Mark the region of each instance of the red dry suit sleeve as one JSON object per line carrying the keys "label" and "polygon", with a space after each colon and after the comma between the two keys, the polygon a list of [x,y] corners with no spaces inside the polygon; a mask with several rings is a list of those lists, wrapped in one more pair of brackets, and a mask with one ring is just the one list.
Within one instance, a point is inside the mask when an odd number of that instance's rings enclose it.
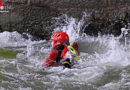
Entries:
{"label": "red dry suit sleeve", "polygon": [[76,51],[78,56],[80,56],[80,52],[78,51],[78,47],[79,48],[77,43],[75,41],[72,45],[72,46]]}
{"label": "red dry suit sleeve", "polygon": [[65,58],[64,57],[68,51],[67,47],[66,49],[65,47],[63,51],[62,50],[61,58]]}
{"label": "red dry suit sleeve", "polygon": [[44,61],[42,66],[45,67],[53,66],[56,60],[58,53],[58,51],[54,49],[52,49],[48,56]]}

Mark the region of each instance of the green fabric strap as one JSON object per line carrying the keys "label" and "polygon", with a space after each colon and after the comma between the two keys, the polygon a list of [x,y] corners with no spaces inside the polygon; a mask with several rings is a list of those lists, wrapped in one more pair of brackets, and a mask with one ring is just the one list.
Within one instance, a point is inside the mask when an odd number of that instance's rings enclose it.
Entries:
{"label": "green fabric strap", "polygon": [[81,57],[78,56],[74,57],[74,60],[78,60],[77,61],[81,59],[79,58]]}

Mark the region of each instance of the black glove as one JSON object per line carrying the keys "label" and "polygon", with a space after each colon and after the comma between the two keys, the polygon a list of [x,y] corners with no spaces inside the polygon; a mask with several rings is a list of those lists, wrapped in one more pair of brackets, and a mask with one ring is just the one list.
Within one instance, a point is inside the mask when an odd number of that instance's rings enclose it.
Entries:
{"label": "black glove", "polygon": [[70,59],[68,58],[63,62],[62,63],[65,69],[66,68],[71,68],[72,64],[71,66]]}

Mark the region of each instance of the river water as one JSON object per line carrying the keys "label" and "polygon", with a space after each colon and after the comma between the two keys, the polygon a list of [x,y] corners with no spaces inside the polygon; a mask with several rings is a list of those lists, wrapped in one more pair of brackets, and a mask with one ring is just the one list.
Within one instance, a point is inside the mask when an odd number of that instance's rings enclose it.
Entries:
{"label": "river water", "polygon": [[51,67],[47,69],[43,69],[42,66],[41,66],[45,58],[51,50],[50,41],[43,40],[39,41],[31,41],[31,39],[24,39],[19,33],[15,32],[10,32],[12,33],[6,32],[0,33],[0,48],[15,50],[19,51],[15,59],[10,59],[0,58],[0,74],[1,72],[0,81],[0,90],[130,90],[130,45],[128,44],[124,44],[124,42],[120,42],[119,37],[115,37],[111,35],[105,35],[103,36],[99,35],[98,37],[94,37],[86,35],[80,32],[80,29],[83,24],[83,20],[79,21],[73,18],[67,18],[67,20],[65,19],[68,24],[64,26],[60,27],[57,27],[54,31],[62,30],[63,31],[69,34],[71,43],[75,41],[78,42],[79,46],[79,50],[81,53],[81,60],[71,69],[64,69],[64,71],[62,66],[56,67]]}

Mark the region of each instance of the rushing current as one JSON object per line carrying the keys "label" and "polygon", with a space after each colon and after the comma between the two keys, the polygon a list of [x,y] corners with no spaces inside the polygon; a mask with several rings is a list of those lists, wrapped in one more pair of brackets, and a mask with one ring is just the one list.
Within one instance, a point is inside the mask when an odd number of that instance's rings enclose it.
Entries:
{"label": "rushing current", "polygon": [[[79,50],[81,54],[81,60],[79,60],[77,64],[71,69],[65,69],[61,66],[56,67],[52,67],[45,69],[42,68],[42,64],[44,60],[47,56],[51,49],[50,41],[43,40],[39,41],[31,41],[31,37],[28,39],[24,39],[19,33],[15,32],[6,32],[0,33],[0,48],[4,49],[8,49],[18,51],[18,53],[15,58],[11,59],[8,59],[0,57],[0,90],[129,90],[130,88],[130,45],[127,39],[124,37],[125,39],[120,40],[123,36],[115,37],[112,35],[100,35],[96,37],[89,36],[80,31],[83,24],[83,19],[79,21],[78,21],[74,18],[71,17],[69,18],[66,16],[65,20],[67,24],[60,27],[55,28],[54,31],[55,32],[60,30],[65,32],[69,35],[71,44],[73,42],[78,42],[79,46]],[[125,30],[124,28],[121,30]],[[60,19],[60,16],[59,18],[56,19]]]}

